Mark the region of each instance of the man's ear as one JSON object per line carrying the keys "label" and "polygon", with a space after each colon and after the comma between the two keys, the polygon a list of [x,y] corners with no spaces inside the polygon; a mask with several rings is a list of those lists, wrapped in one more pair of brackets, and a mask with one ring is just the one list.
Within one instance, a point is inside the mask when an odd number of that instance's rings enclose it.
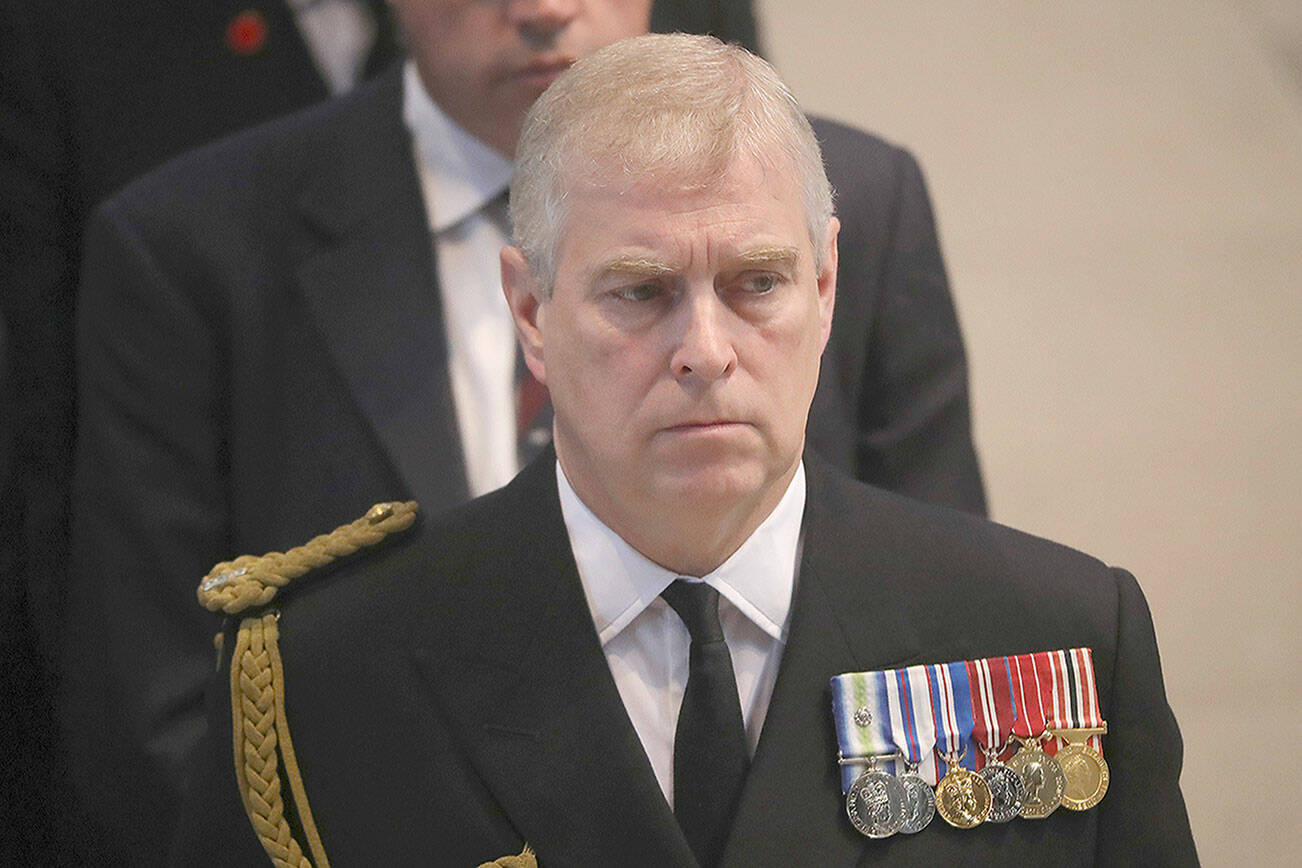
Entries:
{"label": "man's ear", "polygon": [[830,335],[835,302],[838,261],[838,248],[837,241],[840,225],[839,220],[833,216],[829,222],[823,244],[823,268],[817,279],[819,301],[821,336],[821,348],[825,348]]}
{"label": "man's ear", "polygon": [[522,252],[518,248],[507,246],[502,249],[500,256],[501,280],[505,296],[513,318],[517,334],[526,363],[536,379],[543,384],[547,384],[543,346],[544,342],[542,324],[545,302],[540,293],[538,283]]}

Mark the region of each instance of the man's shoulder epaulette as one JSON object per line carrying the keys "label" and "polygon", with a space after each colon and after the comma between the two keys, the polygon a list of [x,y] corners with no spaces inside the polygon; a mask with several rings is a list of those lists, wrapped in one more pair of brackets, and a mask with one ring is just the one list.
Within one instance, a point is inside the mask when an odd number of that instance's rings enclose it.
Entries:
{"label": "man's shoulder epaulette", "polygon": [[[413,501],[376,504],[363,517],[284,553],[274,552],[259,557],[247,556],[217,564],[199,585],[199,602],[210,611],[242,616],[236,630],[229,675],[235,780],[253,830],[274,865],[289,868],[330,868],[322,841],[315,824],[294,750],[284,706],[284,671],[278,645],[279,611],[262,611],[281,588],[315,568],[322,567],[412,526],[419,505]],[[292,804],[286,804],[282,794],[285,787],[292,793]],[[218,634],[216,643],[220,657],[223,634]]]}
{"label": "man's shoulder epaulette", "polygon": [[390,535],[407,529],[415,521],[418,505],[415,501],[378,503],[362,517],[286,552],[273,552],[260,556],[247,555],[217,564],[202,580],[198,589],[198,600],[206,610],[233,615],[270,603],[280,589],[313,569],[324,566],[363,548],[376,545]]}

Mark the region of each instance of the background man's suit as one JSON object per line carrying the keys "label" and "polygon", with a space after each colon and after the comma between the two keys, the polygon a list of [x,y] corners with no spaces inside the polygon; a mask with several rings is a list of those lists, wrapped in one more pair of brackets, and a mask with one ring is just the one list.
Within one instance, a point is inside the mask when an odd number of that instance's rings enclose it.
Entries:
{"label": "background man's suit", "polygon": [[[0,397],[0,410],[13,424],[13,471],[0,493],[0,558],[11,567],[4,572],[7,631],[2,664],[12,676],[10,699],[23,715],[2,733],[12,758],[0,773],[0,801],[6,805],[0,862],[37,859],[43,864],[76,864],[93,849],[97,859],[109,859],[100,842],[73,843],[88,827],[69,815],[50,689],[62,623],[68,538],[68,500],[75,429],[73,327],[83,227],[94,204],[133,178],[174,155],[221,136],[323,100],[329,93],[283,0],[68,0],[54,4],[22,0],[0,0],[0,263],[0,311],[10,323],[10,379]],[[238,12],[255,9],[266,23],[266,41],[258,52],[241,56],[226,46],[226,30]],[[378,71],[400,53],[388,16],[377,16],[377,36],[367,68]]]}
{"label": "background man's suit", "polygon": [[[928,506],[861,485],[809,455],[803,550],[784,658],[724,861],[737,866],[1194,864],[1196,859],[1178,783],[1182,742],[1165,698],[1149,613],[1134,579],[1077,552],[960,513]],[[307,794],[327,852],[336,864],[473,865],[533,845],[543,865],[694,865],[622,704],[592,623],[560,513],[553,457],[547,454],[505,489],[478,500],[442,525],[421,525],[381,553],[359,555],[282,593],[280,626],[287,714]],[[960,832],[938,820],[918,835],[868,842],[850,827],[840,789],[827,679],[838,673],[1083,645],[1093,648],[1101,709],[1111,728],[1104,744],[1113,777],[1104,802],[1092,810]],[[261,851],[240,803],[231,765],[228,632],[223,670],[212,679],[210,728],[182,824],[178,861],[202,865],[206,854],[251,863]]]}
{"label": "background man's suit", "polygon": [[[240,129],[278,117],[326,98],[329,92],[287,3],[281,0],[67,0],[49,5],[27,0],[0,0],[0,237],[0,313],[10,322],[9,381],[0,393],[0,411],[13,426],[12,474],[0,491],[0,562],[7,563],[4,616],[11,625],[0,662],[14,677],[12,699],[25,710],[23,722],[2,732],[15,758],[0,774],[0,801],[9,806],[3,822],[13,833],[0,837],[0,862],[39,854],[45,863],[77,861],[68,848],[70,831],[86,827],[46,808],[62,799],[56,730],[46,694],[62,626],[74,414],[73,325],[83,231],[88,214],[100,200],[167,158]],[[659,29],[707,32],[756,48],[756,27],[749,0],[656,0],[651,24]],[[401,53],[384,0],[360,0],[372,8],[377,28],[364,73],[378,72]],[[228,32],[236,17],[252,11],[263,24],[261,45],[232,46]]]}

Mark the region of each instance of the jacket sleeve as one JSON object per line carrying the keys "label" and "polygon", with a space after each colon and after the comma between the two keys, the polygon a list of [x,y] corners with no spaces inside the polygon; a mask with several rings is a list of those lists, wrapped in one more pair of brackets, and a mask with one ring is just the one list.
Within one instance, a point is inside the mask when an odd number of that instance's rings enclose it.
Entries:
{"label": "jacket sleeve", "polygon": [[1103,742],[1111,778],[1107,794],[1099,804],[1097,865],[1191,866],[1199,864],[1179,783],[1182,760],[1182,742],[1176,720],[1166,700],[1154,630],[1148,606],[1134,578],[1124,570],[1113,569],[1118,589],[1118,635],[1111,680],[1111,699],[1104,711],[1110,729]]}
{"label": "jacket sleeve", "polygon": [[[218,622],[195,602],[197,582],[228,550],[224,486],[222,482],[223,406],[214,331],[217,315],[180,291],[124,210],[110,204],[97,213],[88,230],[78,321],[80,435],[73,484],[74,535],[64,660],[63,716],[74,778],[94,819],[124,838],[132,864],[150,864],[162,858],[157,830],[171,830],[181,792],[184,767],[203,730],[203,685],[214,664],[211,640]],[[139,830],[141,817],[154,817],[155,829]]]}
{"label": "jacket sleeve", "polygon": [[[971,433],[967,366],[962,338],[944,266],[927,189],[916,161],[905,151],[893,147],[879,298],[869,334],[862,393],[858,409],[858,476],[864,481],[926,501],[985,515],[986,504]],[[841,210],[848,215],[861,206],[846,201]],[[856,255],[854,250],[842,250],[842,257]]]}

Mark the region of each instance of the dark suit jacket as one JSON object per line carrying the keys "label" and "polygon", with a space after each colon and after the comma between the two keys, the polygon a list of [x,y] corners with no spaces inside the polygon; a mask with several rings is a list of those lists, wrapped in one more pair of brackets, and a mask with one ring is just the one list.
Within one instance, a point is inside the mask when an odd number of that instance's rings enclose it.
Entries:
{"label": "dark suit jacket", "polygon": [[[1164,693],[1149,611],[1132,577],[1072,550],[950,510],[934,508],[858,484],[810,458],[803,550],[784,658],[724,860],[732,866],[1196,864],[1179,782],[1181,740]],[[544,866],[690,866],[694,864],[621,701],[591,621],[559,507],[551,454],[498,491],[388,547],[303,578],[278,600],[287,715],[312,812],[333,865],[475,865],[532,845]],[[827,680],[838,673],[1075,646],[1093,648],[1100,706],[1110,726],[1104,745],[1112,776],[1109,793],[1094,810],[959,831],[938,820],[920,834],[870,842],[852,830],[840,789]],[[176,851],[179,865],[254,864],[261,850],[234,788],[227,658],[210,694],[209,736],[201,752]]]}
{"label": "dark suit jacket", "polygon": [[[0,0],[0,283],[0,311],[11,324],[10,387],[0,394],[0,413],[14,424],[13,475],[0,492],[0,560],[13,565],[8,575],[24,584],[4,613],[41,641],[23,654],[47,669],[54,662],[64,608],[69,486],[74,428],[73,324],[83,231],[92,207],[126,183],[170,157],[240,129],[284,115],[325,98],[329,94],[285,0],[59,0]],[[652,22],[663,29],[707,32],[755,46],[755,26],[749,0],[656,0]],[[383,68],[401,52],[384,0],[366,0],[377,12],[377,40],[364,72],[368,75]],[[266,25],[266,42],[252,54],[239,54],[227,44],[227,28],[246,9],[260,13]],[[0,802],[39,802],[41,787],[24,773],[25,786]],[[16,752],[52,757],[45,734],[29,744],[23,731]],[[77,822],[55,821],[48,836],[60,841]],[[50,856],[43,832],[31,831],[29,846]],[[14,701],[44,708],[46,697],[24,692]],[[15,822],[16,834],[26,835],[39,824]],[[31,732],[52,732],[54,722],[46,720]]]}
{"label": "dark suit jacket", "polygon": [[[70,841],[88,826],[68,816],[55,722],[44,684],[52,676],[62,624],[68,539],[68,503],[74,433],[73,317],[83,229],[92,206],[123,184],[171,156],[231,132],[296,110],[327,97],[327,90],[283,0],[62,0],[58,3],[0,0],[0,311],[12,327],[8,354],[11,379],[0,396],[0,413],[13,428],[12,473],[0,493],[0,559],[14,592],[1,602],[15,627],[5,639],[23,643],[3,665],[14,671],[34,670],[7,700],[24,709],[25,727],[3,738],[15,756],[39,758],[39,770],[14,765],[14,787],[0,786],[0,803],[23,806],[23,813],[6,815],[0,862],[10,850],[49,865],[77,863]],[[224,43],[229,21],[246,8],[260,11],[268,25],[264,48],[248,57],[233,53]],[[379,70],[399,53],[387,16],[382,18],[368,70]],[[96,863],[118,861],[98,842],[84,847],[96,850]]]}
{"label": "dark suit jacket", "polygon": [[[426,215],[401,114],[400,79],[395,73],[345,98],[195,153],[152,174],[106,204],[88,230],[79,340],[82,371],[81,440],[74,493],[75,540],[64,705],[76,778],[110,827],[130,828],[140,807],[122,793],[177,791],[186,755],[202,731],[201,686],[211,663],[208,622],[194,603],[194,582],[229,553],[283,549],[355,516],[376,500],[412,496],[434,513],[467,499]],[[984,507],[970,435],[962,349],[921,178],[909,155],[865,134],[820,121],[843,221],[838,308],[814,406],[811,441],[841,465],[887,487],[976,510]]]}

